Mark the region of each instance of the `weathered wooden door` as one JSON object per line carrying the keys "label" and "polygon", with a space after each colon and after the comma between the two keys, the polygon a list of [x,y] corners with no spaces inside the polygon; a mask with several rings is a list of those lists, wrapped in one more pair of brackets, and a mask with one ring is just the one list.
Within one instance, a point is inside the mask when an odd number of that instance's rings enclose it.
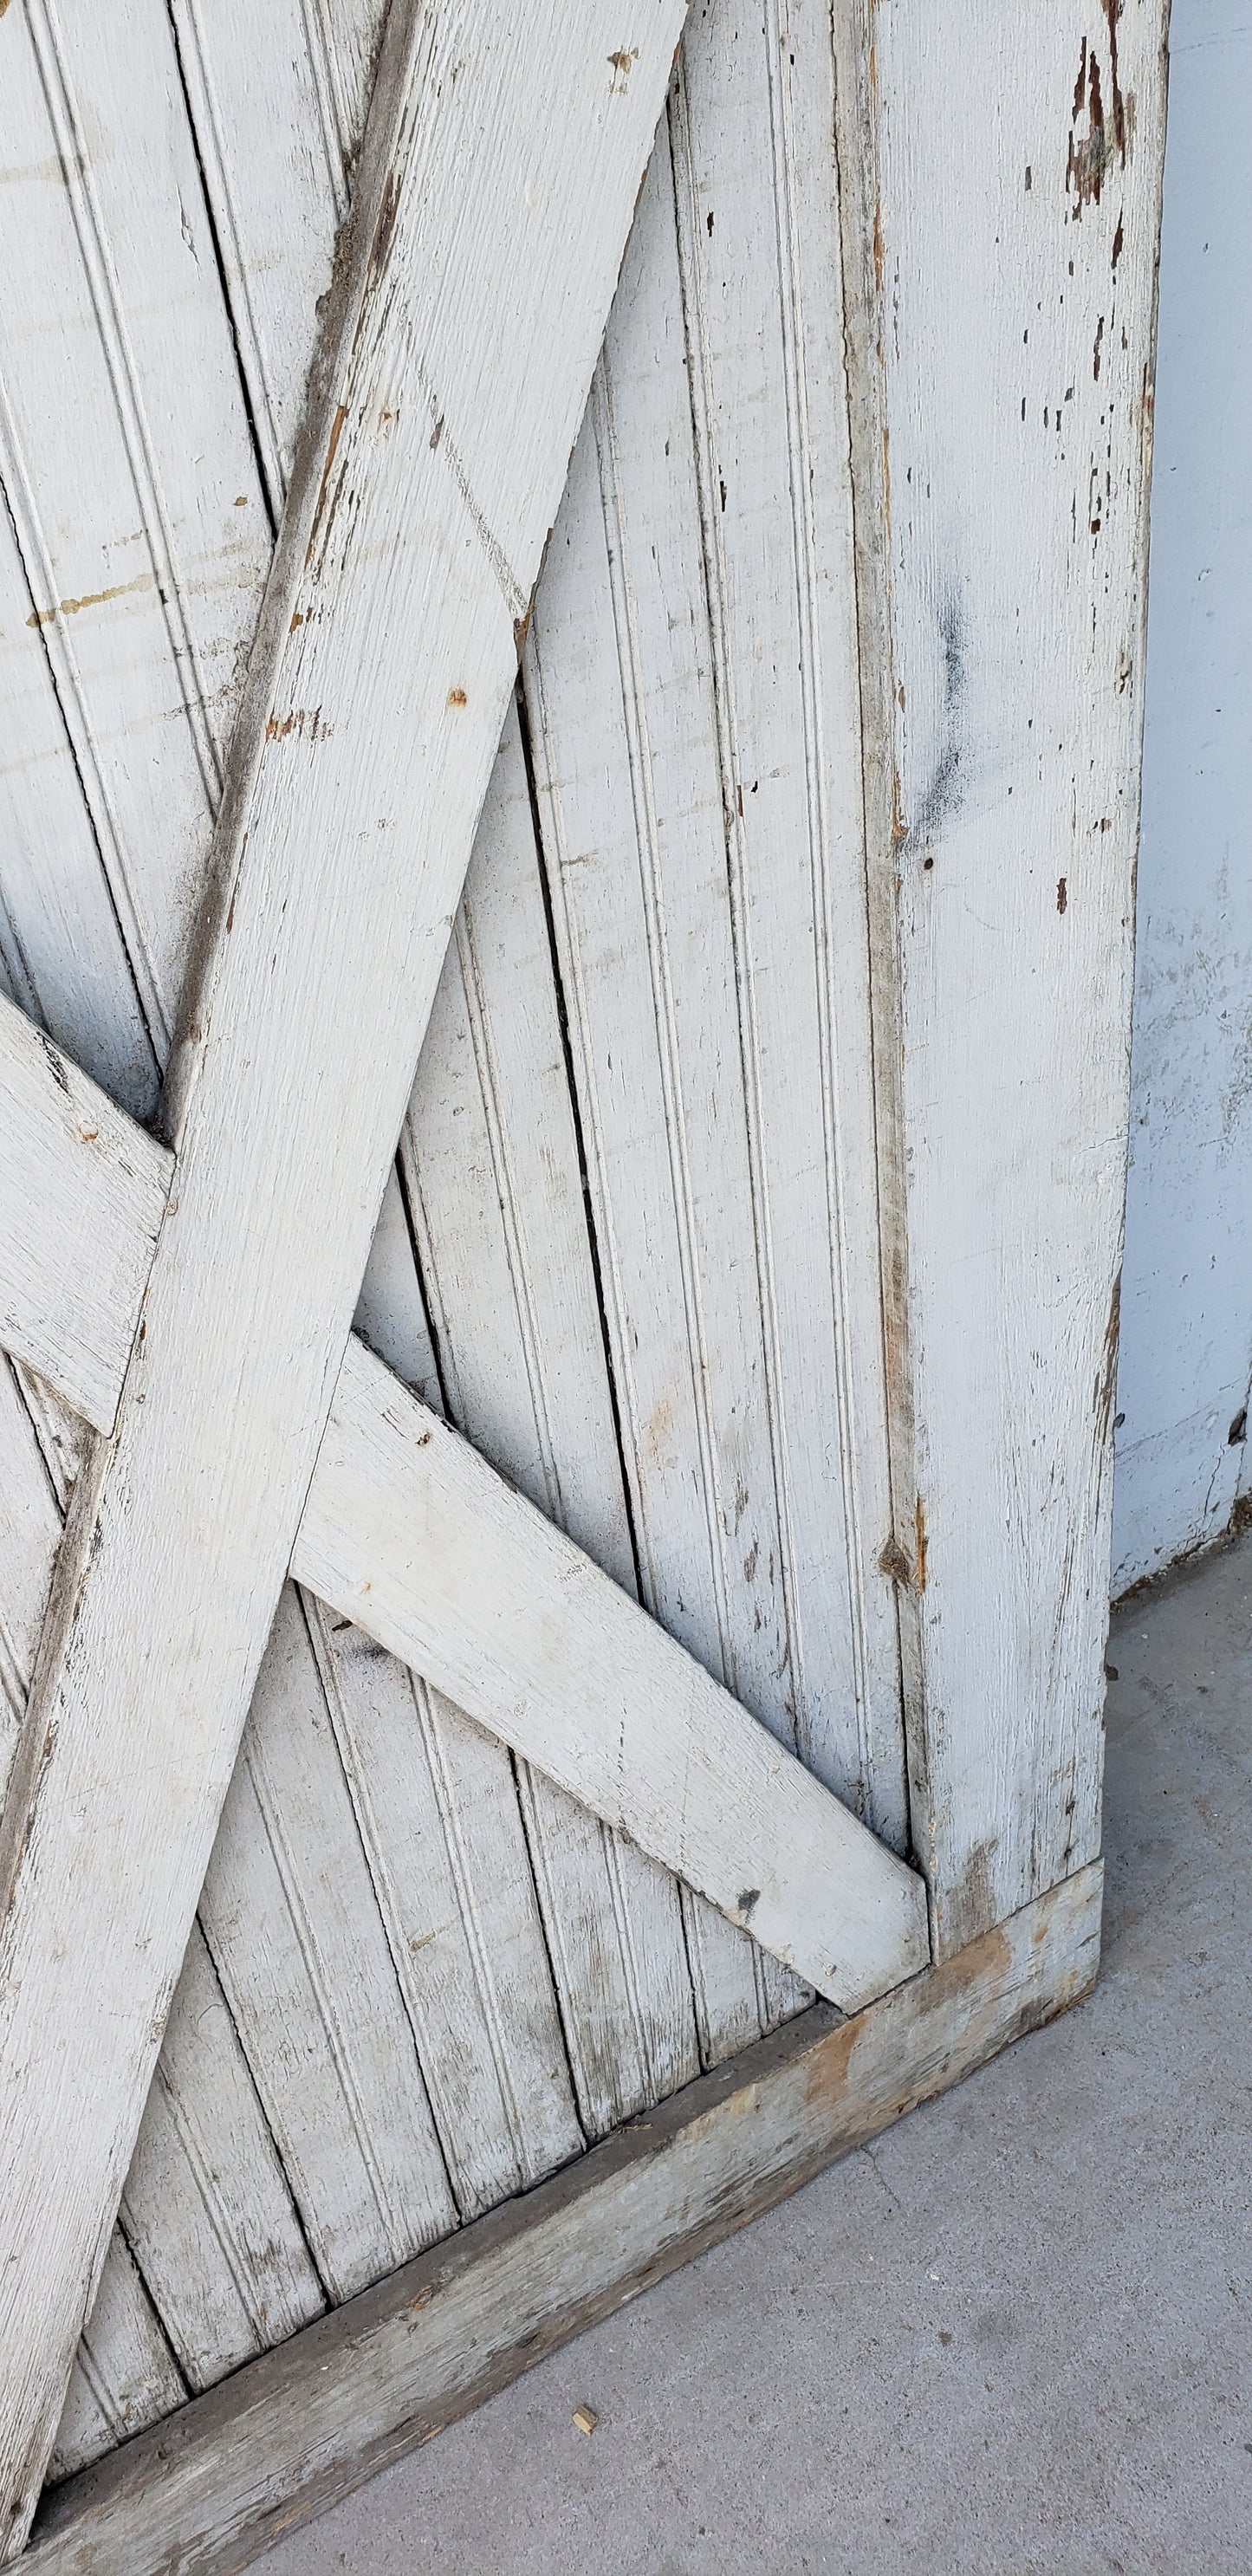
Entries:
{"label": "weathered wooden door", "polygon": [[1009,30],[986,0],[838,0],[656,0],[626,11],[282,0],[258,59],[251,11],[130,0],[124,32],[25,0],[0,19],[0,690],[0,1674],[8,1785],[3,1830],[0,2496],[9,2556],[22,2553],[51,2455],[55,2490],[29,2551],[46,2568],[221,2568],[600,2308],[1086,1988],[1098,1953],[1101,1712],[1163,86],[1161,0],[1070,0]]}

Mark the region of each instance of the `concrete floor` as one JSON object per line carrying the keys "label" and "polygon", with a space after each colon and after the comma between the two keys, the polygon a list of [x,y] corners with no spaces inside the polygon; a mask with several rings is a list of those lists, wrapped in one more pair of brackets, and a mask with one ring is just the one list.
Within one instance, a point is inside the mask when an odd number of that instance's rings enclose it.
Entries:
{"label": "concrete floor", "polygon": [[[1119,1617],[1110,1650],[1105,1967],[1091,2000],[574,2345],[265,2559],[266,2576],[624,2576],[1035,2576],[1247,2576],[1252,2564],[1252,2041],[1247,2022],[1252,1913],[1252,1540],[1179,1575]],[[570,2420],[583,2401],[601,2418],[590,2440]]]}

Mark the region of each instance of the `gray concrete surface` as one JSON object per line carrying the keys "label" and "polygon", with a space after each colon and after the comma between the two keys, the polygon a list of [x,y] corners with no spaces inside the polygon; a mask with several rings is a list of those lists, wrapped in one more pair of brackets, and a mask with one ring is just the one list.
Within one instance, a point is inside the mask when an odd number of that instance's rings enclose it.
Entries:
{"label": "gray concrete surface", "polygon": [[[1119,1616],[1110,1648],[1106,1939],[1103,1981],[1091,2000],[565,2351],[265,2559],[266,2576],[624,2576],[913,2576],[1246,2576],[1252,2565],[1252,2282],[1249,2186],[1252,2098],[1248,1970],[1252,1909],[1252,1542],[1181,1574]],[[601,2418],[590,2440],[571,2423],[581,2401]]]}

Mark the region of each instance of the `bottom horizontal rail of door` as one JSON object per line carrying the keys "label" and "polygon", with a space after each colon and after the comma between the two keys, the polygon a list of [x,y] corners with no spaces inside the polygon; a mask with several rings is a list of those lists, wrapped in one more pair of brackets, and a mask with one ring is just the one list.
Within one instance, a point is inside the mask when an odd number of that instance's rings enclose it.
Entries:
{"label": "bottom horizontal rail of door", "polygon": [[32,2576],[231,2576],[288,2531],[444,2428],[549,2352],[773,2204],[908,2111],[950,2087],[1017,2037],[1066,2010],[1093,1987],[1099,1955],[1102,1866],[1093,1863],[955,1955],[846,2020],[821,2004],[592,2149],[583,2159],[345,2304],[45,2498],[22,2567]]}

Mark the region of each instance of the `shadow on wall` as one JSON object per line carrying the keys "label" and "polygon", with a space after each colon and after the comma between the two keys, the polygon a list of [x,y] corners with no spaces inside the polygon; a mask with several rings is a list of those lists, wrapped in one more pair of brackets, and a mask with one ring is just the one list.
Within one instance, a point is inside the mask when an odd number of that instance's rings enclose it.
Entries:
{"label": "shadow on wall", "polygon": [[1252,0],[1174,0],[1161,271],[1129,1180],[1118,1399],[1112,1592],[1219,1536],[1252,1483],[1247,1428],[1252,1353],[1252,490],[1252,188],[1246,144],[1252,120]]}

